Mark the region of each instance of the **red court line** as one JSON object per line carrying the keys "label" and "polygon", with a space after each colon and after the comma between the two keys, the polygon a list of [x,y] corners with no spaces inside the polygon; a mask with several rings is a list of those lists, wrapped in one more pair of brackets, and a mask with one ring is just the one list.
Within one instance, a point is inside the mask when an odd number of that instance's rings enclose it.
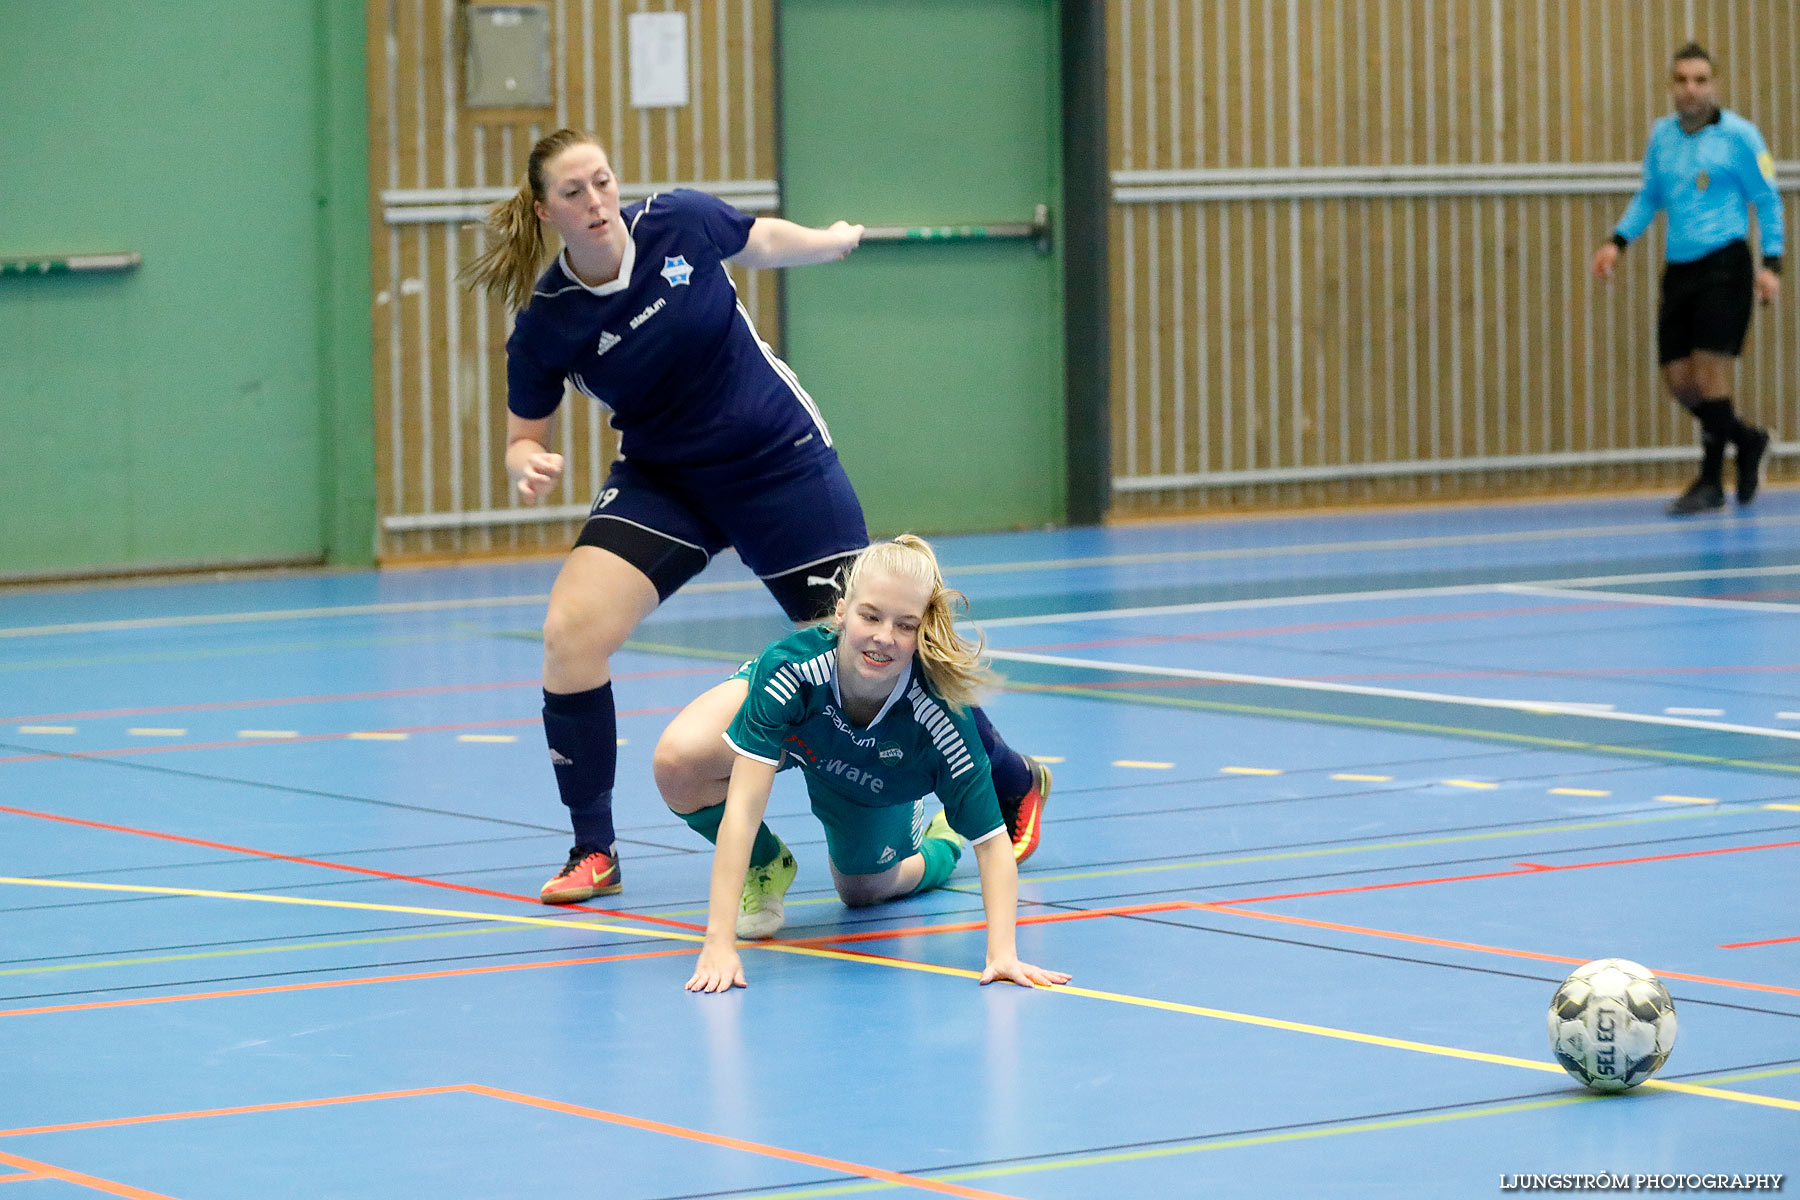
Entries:
{"label": "red court line", "polygon": [[[421,687],[335,694],[264,698],[200,703],[0,717],[0,724],[159,715],[181,712],[223,711],[265,707],[411,697],[517,688],[540,688],[541,680],[535,679]],[[712,666],[680,668],[615,674],[612,679],[626,681],[690,675],[722,673],[727,664],[721,663]]]}
{"label": "red court line", "polygon": [[29,1172],[25,1173],[0,1175],[0,1183],[27,1181],[31,1180],[48,1178],[40,1172]]}
{"label": "red court line", "polygon": [[1684,852],[1661,855],[1560,865],[1534,865],[1514,870],[1382,883],[1311,891],[1262,895],[1212,902],[1216,906],[1238,905],[1283,900],[1367,892],[1438,884],[1530,875],[1695,858],[1800,846],[1800,840]]}
{"label": "red court line", "polygon": [[1271,636],[1484,619],[1503,617],[1607,611],[1638,606],[1616,602],[1597,602],[1584,604],[1531,606],[1461,612],[1347,620],[1181,634],[1166,634],[1012,647],[1006,649],[1034,652],[1221,640],[1258,636]]}
{"label": "red court line", "polygon": [[0,1164],[29,1169],[36,1177],[54,1179],[67,1182],[109,1195],[128,1198],[128,1200],[174,1200],[164,1194],[157,1193],[10,1154],[0,1153]]}
{"label": "red court line", "polygon": [[846,1161],[659,1122],[480,1085],[465,1085],[463,1091],[556,1112],[579,1116],[722,1148],[746,1152],[793,1163],[970,1200],[1016,1200],[1006,1195]]}
{"label": "red court line", "polygon": [[1800,942],[1800,935],[1787,937],[1735,943],[1721,945],[1716,948],[1731,949],[1761,947],[1764,946]]}
{"label": "red court line", "polygon": [[[351,731],[284,738],[235,739],[204,743],[181,743],[96,750],[41,753],[0,757],[0,765],[74,759],[99,759],[227,748],[297,744],[350,739],[353,732],[426,733],[541,724],[541,716],[517,718],[408,727],[387,727],[374,731]],[[618,718],[675,713],[683,706],[675,705],[618,711]]]}
{"label": "red court line", "polygon": [[[519,901],[536,905],[542,903],[535,897],[319,859],[286,854],[163,832],[119,825],[0,805],[1,813],[150,838],[252,856],[412,883],[483,896]],[[704,931],[704,926],[656,916],[643,915],[577,904],[556,906],[560,910],[579,911],[695,931]]]}
{"label": "red court line", "polygon": [[617,955],[448,969],[438,971],[308,982],[252,988],[77,1003],[0,1011],[0,1018],[145,1006],[189,1001],[279,994],[372,984],[428,980],[548,968],[618,962],[696,953],[693,946]]}
{"label": "red court line", "polygon": [[[1505,948],[1289,915],[1228,908],[1207,902],[1181,901],[1179,907],[1224,914],[1426,945],[1541,961],[1580,965],[1590,959]],[[1653,968],[1653,973],[1660,977],[1800,997],[1800,989]]]}
{"label": "red court line", "polygon": [[0,1138],[110,1128],[218,1116],[250,1114],[332,1106],[343,1104],[397,1098],[406,1098],[454,1093],[464,1090],[456,1085],[441,1086],[303,1100],[104,1119],[49,1125],[0,1130]]}

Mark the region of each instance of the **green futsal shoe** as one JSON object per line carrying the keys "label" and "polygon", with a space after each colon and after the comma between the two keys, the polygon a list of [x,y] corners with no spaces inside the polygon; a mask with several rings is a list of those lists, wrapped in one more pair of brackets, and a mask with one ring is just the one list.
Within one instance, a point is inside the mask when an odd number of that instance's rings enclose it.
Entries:
{"label": "green futsal shoe", "polygon": [[959,850],[965,840],[953,830],[948,822],[946,813],[941,809],[927,827],[924,833],[924,838],[940,838],[950,840]]}
{"label": "green futsal shoe", "polygon": [[780,852],[773,861],[762,867],[751,867],[747,873],[741,896],[735,932],[740,939],[757,940],[771,938],[782,928],[785,919],[784,898],[797,873],[797,864],[788,847],[777,838]]}

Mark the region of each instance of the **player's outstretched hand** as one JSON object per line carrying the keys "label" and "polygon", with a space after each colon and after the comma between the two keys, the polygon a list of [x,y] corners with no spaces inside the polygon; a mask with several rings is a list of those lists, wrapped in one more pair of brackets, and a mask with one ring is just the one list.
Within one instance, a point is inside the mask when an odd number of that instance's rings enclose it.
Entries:
{"label": "player's outstretched hand", "polygon": [[702,949],[695,971],[685,985],[686,990],[693,992],[723,992],[735,987],[747,987],[740,957],[732,947],[715,948],[709,946]]}
{"label": "player's outstretched hand", "polygon": [[1027,987],[1046,987],[1067,983],[1073,977],[1067,973],[1047,970],[1014,958],[996,960],[987,964],[978,982],[983,985],[1002,979]]}
{"label": "player's outstretched hand", "polygon": [[516,484],[520,498],[525,504],[534,504],[552,488],[564,469],[563,455],[545,452],[530,455],[525,461],[524,470]]}
{"label": "player's outstretched hand", "polygon": [[1608,241],[1595,252],[1592,262],[1592,272],[1595,278],[1603,280],[1610,279],[1620,255],[1618,245]]}
{"label": "player's outstretched hand", "polygon": [[841,260],[859,246],[865,227],[861,224],[852,225],[840,219],[827,228],[827,232],[838,239],[840,249],[834,256],[834,260]]}

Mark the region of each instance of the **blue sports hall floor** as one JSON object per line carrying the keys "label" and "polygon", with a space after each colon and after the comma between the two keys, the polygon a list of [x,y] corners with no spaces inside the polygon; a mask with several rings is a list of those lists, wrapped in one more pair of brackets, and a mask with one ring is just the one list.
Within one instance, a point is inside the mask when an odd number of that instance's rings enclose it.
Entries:
{"label": "blue sports hall floor", "polygon": [[[1671,522],[1654,498],[1416,508],[947,538],[937,544],[1009,680],[989,709],[1013,744],[1054,764],[1044,843],[1021,873],[1022,956],[1075,975],[1068,988],[977,987],[983,944],[972,856],[944,891],[866,911],[839,905],[799,779],[779,780],[770,819],[801,860],[783,940],[744,952],[750,988],[712,997],[684,993],[703,913],[710,849],[659,804],[649,752],[671,714],[785,629],[772,602],[735,561],[721,561],[653,617],[617,660],[623,894],[566,912],[534,902],[569,842],[538,727],[539,627],[555,561],[0,591],[0,1200],[102,1195],[191,1199],[606,1196],[607,1200],[929,1194],[969,1197],[1461,1197],[1497,1194],[1518,1174],[1792,1173],[1800,1164],[1800,491],[1772,489],[1750,510]],[[1657,970],[1677,1000],[1680,1040],[1658,1079],[1623,1097],[1590,1096],[1549,1059],[1543,1015],[1554,986],[1576,963],[1625,956]]]}

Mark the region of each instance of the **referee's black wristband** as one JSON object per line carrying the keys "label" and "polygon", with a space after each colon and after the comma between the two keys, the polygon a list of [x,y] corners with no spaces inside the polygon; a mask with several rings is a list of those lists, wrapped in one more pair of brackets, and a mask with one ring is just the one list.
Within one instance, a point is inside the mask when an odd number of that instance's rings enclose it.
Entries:
{"label": "referee's black wristband", "polygon": [[1610,241],[1621,251],[1625,250],[1629,245],[1629,241],[1616,231],[1611,236]]}
{"label": "referee's black wristband", "polygon": [[1782,256],[1778,255],[1771,256],[1765,255],[1763,259],[1763,268],[1778,276],[1782,273]]}

